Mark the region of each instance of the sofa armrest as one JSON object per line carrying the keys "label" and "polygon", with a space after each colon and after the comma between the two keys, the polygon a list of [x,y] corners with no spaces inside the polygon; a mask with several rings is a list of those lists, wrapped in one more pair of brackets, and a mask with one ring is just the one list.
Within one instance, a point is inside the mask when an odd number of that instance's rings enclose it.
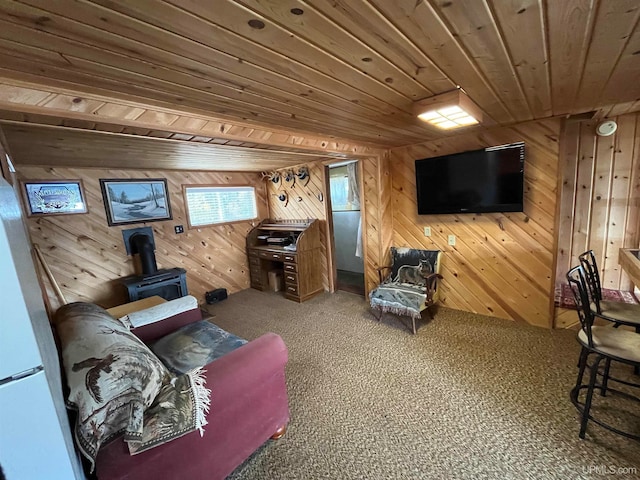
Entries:
{"label": "sofa armrest", "polygon": [[187,324],[202,320],[202,311],[198,308],[194,308],[166,318],[162,320],[132,329],[131,332],[146,344],[148,344],[166,335]]}
{"label": "sofa armrest", "polygon": [[192,480],[211,480],[224,479],[259,447],[289,421],[288,400],[284,373],[288,356],[287,349],[282,339],[276,334],[268,333],[219,358],[204,367],[206,371],[206,387],[211,389],[211,404],[203,437],[196,431],[131,457],[124,441],[120,438],[100,448],[96,465],[98,480],[153,480],[161,478],[188,478]]}

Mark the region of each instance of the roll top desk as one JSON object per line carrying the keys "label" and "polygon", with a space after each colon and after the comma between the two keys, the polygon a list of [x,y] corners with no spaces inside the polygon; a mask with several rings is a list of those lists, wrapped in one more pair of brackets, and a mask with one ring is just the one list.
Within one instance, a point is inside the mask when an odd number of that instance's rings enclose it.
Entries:
{"label": "roll top desk", "polygon": [[324,267],[322,263],[319,221],[315,219],[297,220],[275,220],[269,219],[263,221],[248,233],[246,243],[250,272],[251,287],[259,290],[266,291],[270,290],[268,279],[269,272],[273,270],[282,270],[283,280],[283,288],[285,297],[293,301],[302,302],[314,296],[323,291],[322,278],[322,272]]}

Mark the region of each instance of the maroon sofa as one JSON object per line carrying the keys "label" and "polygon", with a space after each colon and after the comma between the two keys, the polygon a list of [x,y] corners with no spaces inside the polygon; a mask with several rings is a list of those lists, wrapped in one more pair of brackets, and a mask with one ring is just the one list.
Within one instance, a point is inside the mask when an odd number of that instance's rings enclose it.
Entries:
{"label": "maroon sofa", "polygon": [[[257,449],[270,438],[279,438],[284,432],[289,419],[289,412],[284,369],[288,356],[285,344],[277,334],[268,333],[217,359],[205,366],[206,374],[206,387],[211,389],[211,404],[203,437],[196,431],[134,456],[130,455],[126,444],[121,437],[102,447],[97,455],[96,470],[98,480],[126,479],[137,480],[205,479],[212,480],[225,478]],[[200,309],[196,308],[161,321],[131,330],[142,340],[147,343],[159,338],[186,324],[202,319]]]}

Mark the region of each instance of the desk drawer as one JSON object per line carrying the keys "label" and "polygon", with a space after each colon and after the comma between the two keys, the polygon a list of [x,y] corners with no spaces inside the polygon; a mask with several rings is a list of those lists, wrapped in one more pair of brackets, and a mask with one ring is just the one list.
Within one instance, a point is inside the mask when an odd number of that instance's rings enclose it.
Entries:
{"label": "desk drawer", "polygon": [[297,286],[298,282],[298,277],[297,273],[284,272],[285,285],[293,285]]}
{"label": "desk drawer", "polygon": [[285,273],[289,272],[293,272],[293,273],[297,272],[297,265],[295,264],[289,264],[287,263],[283,266]]}
{"label": "desk drawer", "polygon": [[286,285],[285,292],[288,294],[297,296],[298,294],[298,288],[297,284],[295,285]]}
{"label": "desk drawer", "polygon": [[250,268],[250,273],[252,281],[255,279],[258,280],[261,278],[261,274],[262,270],[261,270],[260,266],[251,265]]}
{"label": "desk drawer", "polygon": [[285,262],[296,263],[297,259],[297,257],[298,256],[286,253],[283,256],[283,261]]}
{"label": "desk drawer", "polygon": [[275,252],[261,251],[260,250],[259,255],[262,258],[278,261],[282,261],[283,259],[284,254]]}
{"label": "desk drawer", "polygon": [[259,267],[260,265],[260,258],[257,256],[252,256],[249,256],[249,263],[251,266],[255,266]]}

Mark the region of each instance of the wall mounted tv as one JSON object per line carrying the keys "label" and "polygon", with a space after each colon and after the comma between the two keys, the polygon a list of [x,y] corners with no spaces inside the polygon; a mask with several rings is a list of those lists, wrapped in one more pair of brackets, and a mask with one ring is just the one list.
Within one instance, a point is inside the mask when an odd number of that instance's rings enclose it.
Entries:
{"label": "wall mounted tv", "polygon": [[523,212],[524,169],[525,151],[524,141],[516,143],[432,158],[415,160],[418,214],[486,213],[491,212]]}

